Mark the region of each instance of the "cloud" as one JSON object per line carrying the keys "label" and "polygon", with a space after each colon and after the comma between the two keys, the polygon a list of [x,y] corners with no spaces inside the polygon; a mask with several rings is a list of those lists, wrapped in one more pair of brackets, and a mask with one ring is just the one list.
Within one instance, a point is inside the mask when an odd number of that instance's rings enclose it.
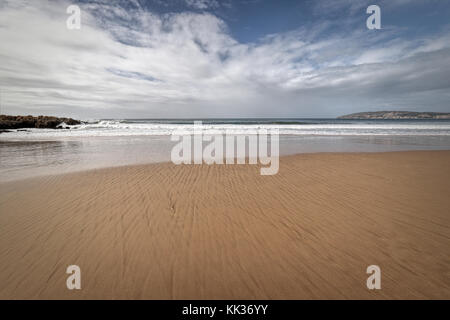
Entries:
{"label": "cloud", "polygon": [[389,10],[410,5],[423,4],[427,3],[428,4],[437,3],[441,0],[380,0],[375,2],[372,0],[360,0],[356,1],[352,0],[315,0],[314,3],[314,13],[318,15],[339,13],[342,14],[342,12],[348,12],[354,14],[361,13],[361,12],[365,13],[368,6],[374,4],[378,5],[384,10]]}
{"label": "cloud", "polygon": [[215,8],[219,7],[219,4],[217,0],[185,0],[187,5],[190,7],[201,10]]}
{"label": "cloud", "polygon": [[125,8],[109,1],[91,1],[82,5],[82,30],[67,30],[66,25],[66,8],[71,3],[64,1],[52,1],[2,0],[0,15],[0,41],[5,44],[0,50],[0,84],[2,92],[2,109],[11,114],[21,113],[66,115],[83,118],[142,117],[197,117],[334,116],[349,112],[384,108],[399,109],[448,111],[450,75],[450,36],[444,32],[431,37],[407,39],[395,30],[373,32],[363,29],[336,31],[333,23],[324,21],[288,32],[270,35],[246,44],[240,43],[231,35],[225,22],[211,13],[197,13],[189,12],[157,14],[145,10],[138,4]]}

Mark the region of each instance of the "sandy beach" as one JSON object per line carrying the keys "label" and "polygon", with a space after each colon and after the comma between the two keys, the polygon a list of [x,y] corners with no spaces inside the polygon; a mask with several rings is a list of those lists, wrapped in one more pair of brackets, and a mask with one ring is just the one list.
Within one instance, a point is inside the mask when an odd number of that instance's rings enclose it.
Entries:
{"label": "sandy beach", "polygon": [[[257,165],[193,165],[153,164],[94,170],[15,181],[0,184],[0,299],[337,299],[450,299],[450,151],[412,151],[381,153],[318,153],[281,157],[279,173],[273,176],[261,176]],[[66,287],[66,268],[70,265],[80,265],[82,289],[69,291]],[[366,286],[366,267],[377,264],[381,269],[381,290],[368,290]]]}

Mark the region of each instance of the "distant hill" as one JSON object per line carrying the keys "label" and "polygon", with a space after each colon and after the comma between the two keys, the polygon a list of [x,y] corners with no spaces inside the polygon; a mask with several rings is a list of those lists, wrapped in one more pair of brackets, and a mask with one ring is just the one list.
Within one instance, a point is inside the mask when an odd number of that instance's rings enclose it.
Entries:
{"label": "distant hill", "polygon": [[377,111],[375,112],[367,112],[355,113],[338,117],[338,119],[450,119],[450,113],[425,112],[396,111]]}

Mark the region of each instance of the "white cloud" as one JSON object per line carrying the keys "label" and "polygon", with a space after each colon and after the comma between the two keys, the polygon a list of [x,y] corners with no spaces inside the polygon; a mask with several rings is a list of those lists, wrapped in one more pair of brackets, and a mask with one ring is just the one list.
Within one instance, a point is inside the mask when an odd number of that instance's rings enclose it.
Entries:
{"label": "white cloud", "polygon": [[190,7],[201,10],[215,8],[219,7],[219,4],[217,0],[185,0],[187,5]]}
{"label": "white cloud", "polygon": [[411,5],[428,3],[426,4],[437,3],[441,0],[380,0],[376,1],[370,0],[357,0],[359,1],[351,0],[314,0],[314,12],[319,15],[338,12],[342,14],[342,10],[346,10],[351,13],[365,13],[368,6],[374,4],[379,5],[383,11],[406,6]]}
{"label": "white cloud", "polygon": [[231,36],[224,21],[209,13],[183,13],[158,15],[147,12],[140,8],[125,10],[106,2],[90,3],[82,7],[82,30],[66,30],[67,2],[14,0],[6,1],[2,0],[0,15],[0,40],[3,44],[0,50],[0,84],[2,88],[2,108],[12,114],[23,113],[68,115],[78,117],[166,117],[247,116],[333,116],[355,110],[373,109],[381,105],[395,104],[398,109],[418,109],[431,108],[448,111],[448,89],[450,81],[450,38],[445,34],[426,39],[403,40],[388,30],[369,34],[360,30],[347,33],[323,35],[330,27],[327,23],[317,24],[313,28],[272,35],[253,43],[241,44]]}

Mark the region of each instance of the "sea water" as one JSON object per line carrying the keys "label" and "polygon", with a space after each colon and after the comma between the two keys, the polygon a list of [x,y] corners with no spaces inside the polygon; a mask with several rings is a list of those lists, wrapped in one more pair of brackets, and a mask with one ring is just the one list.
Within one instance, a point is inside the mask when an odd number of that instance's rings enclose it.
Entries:
{"label": "sea water", "polygon": [[46,129],[37,129],[15,130],[0,134],[0,172],[1,182],[41,175],[61,173],[106,167],[170,161],[171,149],[177,143],[170,141],[170,136],[174,131],[192,134],[193,120],[202,121],[204,134],[215,134],[222,133],[245,134],[256,129],[267,129],[278,128],[280,136],[280,155],[319,152],[377,152],[415,150],[450,150],[450,120],[354,120],[332,119],[166,119],[105,119],[103,120],[91,120],[84,124],[58,130]]}

